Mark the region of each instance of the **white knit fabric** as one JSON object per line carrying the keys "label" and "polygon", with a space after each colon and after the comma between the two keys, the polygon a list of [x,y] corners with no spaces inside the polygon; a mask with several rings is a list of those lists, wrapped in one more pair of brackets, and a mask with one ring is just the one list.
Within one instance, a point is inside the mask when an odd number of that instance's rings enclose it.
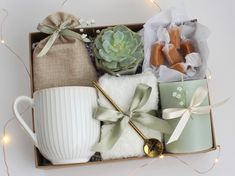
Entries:
{"label": "white knit fabric", "polygon": [[[131,102],[134,95],[135,90],[139,83],[143,83],[148,85],[152,87],[152,91],[148,102],[140,109],[145,111],[149,110],[158,109],[158,95],[157,80],[152,72],[146,72],[138,75],[116,77],[108,75],[105,75],[99,79],[99,83],[101,86],[124,111],[128,110]],[[144,155],[143,146],[144,142],[132,128],[128,125],[117,142],[110,151],[106,151],[101,153],[104,160],[111,159],[131,157],[140,157]],[[148,129],[141,125],[136,123],[139,128],[148,138],[156,138],[162,141],[162,133]],[[99,91],[99,104],[104,107],[113,108],[112,106],[103,95]],[[101,135],[103,136],[110,132],[112,125],[103,125]]]}

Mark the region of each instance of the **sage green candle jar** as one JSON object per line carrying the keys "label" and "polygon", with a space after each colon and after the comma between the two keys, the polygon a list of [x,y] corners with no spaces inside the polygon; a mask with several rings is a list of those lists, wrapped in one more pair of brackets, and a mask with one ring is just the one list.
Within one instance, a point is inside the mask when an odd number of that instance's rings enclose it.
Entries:
{"label": "sage green candle jar", "polygon": [[[198,152],[210,149],[213,147],[212,123],[211,118],[211,114],[209,113],[205,114],[201,114],[191,113],[189,118],[177,141],[171,142],[167,144],[168,140],[170,139],[171,135],[164,135],[165,145],[166,151],[170,153],[189,153]],[[161,106],[163,110],[170,108],[179,108],[186,109],[189,107],[193,97],[198,88],[201,87],[208,91],[207,80],[203,79],[201,80],[196,80],[179,82],[163,83],[159,83],[160,90]],[[180,119],[181,121],[182,116],[177,118],[167,120],[174,130],[179,124]],[[209,98],[207,94],[202,102],[199,106],[205,106],[209,105]],[[201,95],[197,97],[202,98]]]}

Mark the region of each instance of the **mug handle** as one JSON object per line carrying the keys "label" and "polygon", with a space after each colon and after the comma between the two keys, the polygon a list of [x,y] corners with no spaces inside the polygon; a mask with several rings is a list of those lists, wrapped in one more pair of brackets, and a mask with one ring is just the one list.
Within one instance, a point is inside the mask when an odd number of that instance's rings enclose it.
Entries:
{"label": "mug handle", "polygon": [[34,100],[33,99],[26,96],[21,96],[17,98],[16,98],[15,102],[14,100],[13,108],[15,115],[15,116],[22,126],[26,131],[29,136],[30,136],[33,141],[35,146],[38,147],[38,143],[36,137],[36,135],[30,128],[23,119],[21,115],[18,110],[18,106],[21,102],[25,102],[31,106],[33,109],[34,104]]}

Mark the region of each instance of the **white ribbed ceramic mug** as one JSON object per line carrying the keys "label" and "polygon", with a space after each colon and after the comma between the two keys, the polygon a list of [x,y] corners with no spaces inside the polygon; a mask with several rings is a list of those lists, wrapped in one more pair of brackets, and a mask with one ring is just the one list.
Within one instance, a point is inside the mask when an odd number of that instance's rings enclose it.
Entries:
{"label": "white ribbed ceramic mug", "polygon": [[[17,119],[32,139],[35,145],[46,158],[54,164],[63,164],[87,162],[94,153],[91,149],[94,144],[98,142],[100,133],[100,123],[93,118],[93,111],[97,104],[97,97],[96,90],[91,87],[59,87],[57,88],[52,88],[36,91],[33,95],[33,99],[26,96],[21,96],[16,99],[14,103],[14,111]],[[35,133],[31,130],[22,118],[18,110],[18,106],[21,102],[25,102],[34,108],[34,117]]]}

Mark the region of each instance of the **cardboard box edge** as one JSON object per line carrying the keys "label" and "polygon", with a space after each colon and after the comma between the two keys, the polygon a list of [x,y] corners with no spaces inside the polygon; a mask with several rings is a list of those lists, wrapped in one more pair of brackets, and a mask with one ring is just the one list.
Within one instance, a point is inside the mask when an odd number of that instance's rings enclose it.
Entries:
{"label": "cardboard box edge", "polygon": [[[97,164],[102,164],[118,162],[129,161],[138,160],[149,159],[151,158],[145,157],[136,157],[119,159],[107,160],[100,161],[96,162],[78,163],[71,164],[55,165],[47,165],[43,166],[39,165],[39,161],[37,149],[38,148],[34,147],[35,163],[36,168],[43,169],[52,169],[68,167],[81,166],[87,166]],[[205,153],[216,150],[216,143],[214,127],[213,121],[212,112],[210,112],[210,116],[212,132],[213,144],[212,148],[202,151],[191,153],[171,154],[173,153],[164,153],[165,156],[177,156],[190,155],[202,153]],[[30,68],[30,79],[31,93],[32,98],[33,96],[34,89],[33,82],[33,61],[32,42],[32,35],[36,35],[41,33],[39,32],[31,32],[33,33],[29,33],[29,37],[30,57],[30,62],[29,60]],[[86,29],[95,29],[106,28],[108,27],[118,25],[116,24],[114,25],[110,25],[98,26],[83,28]],[[139,27],[144,25],[144,23],[136,23],[132,24],[123,24],[129,26],[135,26]],[[33,129],[34,130],[35,130],[34,121],[34,117],[32,113]],[[210,101],[210,95],[209,97],[209,103]],[[207,84],[208,86],[208,81]]]}

